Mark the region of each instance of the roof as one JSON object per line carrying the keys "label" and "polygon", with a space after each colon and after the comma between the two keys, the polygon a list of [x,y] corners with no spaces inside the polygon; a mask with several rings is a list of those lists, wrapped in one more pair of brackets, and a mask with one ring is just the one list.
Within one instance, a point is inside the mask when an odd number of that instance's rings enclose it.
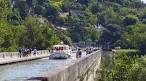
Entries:
{"label": "roof", "polygon": [[54,45],[51,47],[68,47],[69,49],[69,46],[64,44],[62,45]]}

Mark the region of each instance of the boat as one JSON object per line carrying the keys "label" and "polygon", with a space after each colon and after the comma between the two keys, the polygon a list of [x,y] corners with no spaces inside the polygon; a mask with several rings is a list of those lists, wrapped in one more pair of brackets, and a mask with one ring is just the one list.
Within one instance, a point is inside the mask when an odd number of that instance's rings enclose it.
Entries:
{"label": "boat", "polygon": [[51,59],[66,59],[70,57],[71,55],[71,51],[69,46],[64,44],[59,44],[61,45],[53,45],[52,48],[52,52],[50,56],[48,57]]}

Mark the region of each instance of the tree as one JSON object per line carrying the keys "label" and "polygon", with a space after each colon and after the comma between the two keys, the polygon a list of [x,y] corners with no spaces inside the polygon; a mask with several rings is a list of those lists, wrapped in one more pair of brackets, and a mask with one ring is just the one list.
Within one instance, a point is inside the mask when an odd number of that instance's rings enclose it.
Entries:
{"label": "tree", "polygon": [[77,0],[77,2],[79,2],[81,4],[88,5],[90,0]]}
{"label": "tree", "polygon": [[50,5],[47,9],[45,16],[48,20],[52,21],[52,23],[55,23],[55,20],[59,14],[59,12],[56,7],[51,6]]}
{"label": "tree", "polygon": [[56,36],[55,32],[44,18],[40,16],[29,16],[31,17],[27,17],[25,21],[25,25],[26,29],[25,27],[26,32],[24,32],[21,38],[22,41],[20,41],[20,45],[21,44],[26,47],[31,47],[31,48],[35,47],[39,49],[45,49],[54,44],[57,44],[59,41],[58,37]]}
{"label": "tree", "polygon": [[123,20],[123,24],[126,26],[130,25],[134,25],[134,24],[138,23],[139,19],[135,16],[131,15],[126,16]]}

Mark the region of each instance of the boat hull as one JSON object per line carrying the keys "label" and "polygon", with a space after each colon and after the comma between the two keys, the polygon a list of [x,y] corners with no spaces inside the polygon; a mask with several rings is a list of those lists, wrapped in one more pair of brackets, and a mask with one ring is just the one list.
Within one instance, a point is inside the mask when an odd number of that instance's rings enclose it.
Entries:
{"label": "boat hull", "polygon": [[51,54],[49,57],[49,59],[65,59],[70,58],[70,55],[68,54],[62,54],[56,53],[58,54]]}

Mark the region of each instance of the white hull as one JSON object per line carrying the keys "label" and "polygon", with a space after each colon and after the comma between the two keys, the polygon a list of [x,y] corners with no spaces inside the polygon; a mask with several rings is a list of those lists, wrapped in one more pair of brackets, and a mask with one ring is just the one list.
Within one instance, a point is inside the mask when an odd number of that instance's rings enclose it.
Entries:
{"label": "white hull", "polygon": [[70,57],[71,51],[69,46],[64,44],[60,44],[62,45],[53,45],[52,48],[53,49],[52,53],[49,58],[52,59],[66,59]]}
{"label": "white hull", "polygon": [[48,57],[51,59],[65,59],[70,58],[70,55],[69,54],[65,54],[61,53],[63,54],[59,53],[54,54],[56,53],[52,54]]}

